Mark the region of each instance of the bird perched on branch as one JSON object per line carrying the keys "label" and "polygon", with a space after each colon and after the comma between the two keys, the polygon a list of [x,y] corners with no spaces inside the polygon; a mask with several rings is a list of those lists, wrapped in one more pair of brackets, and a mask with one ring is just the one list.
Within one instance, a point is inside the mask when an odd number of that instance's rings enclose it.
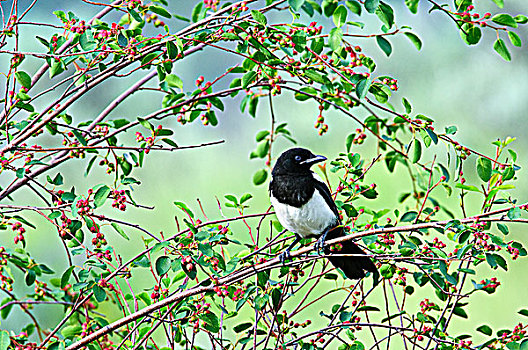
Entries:
{"label": "bird perched on branch", "polygon": [[[303,238],[317,238],[316,247],[319,251],[323,250],[325,254],[332,254],[329,247],[325,247],[325,241],[341,237],[345,235],[339,216],[338,210],[331,196],[329,189],[319,176],[310,169],[312,165],[326,160],[325,156],[315,155],[310,151],[302,148],[292,148],[281,154],[272,171],[272,179],[269,185],[270,198],[278,219],[284,227],[295,234],[295,240],[281,255],[281,261],[290,256],[290,250]],[[328,258],[333,265],[343,271],[346,277],[353,279],[359,279],[365,276],[366,271],[373,273],[377,271],[374,264],[356,244],[349,240],[341,242],[342,248],[338,251],[333,251],[334,254],[352,254],[357,256],[337,256]]]}

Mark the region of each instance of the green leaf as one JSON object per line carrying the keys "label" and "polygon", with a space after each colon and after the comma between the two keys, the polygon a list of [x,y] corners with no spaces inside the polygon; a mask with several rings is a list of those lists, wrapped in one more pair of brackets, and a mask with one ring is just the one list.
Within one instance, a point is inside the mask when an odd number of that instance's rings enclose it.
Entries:
{"label": "green leaf", "polygon": [[23,71],[19,71],[15,73],[15,77],[18,83],[24,87],[29,89],[31,86],[31,77],[25,72]]}
{"label": "green leaf", "polygon": [[107,295],[106,294],[105,290],[97,284],[94,284],[92,290],[97,301],[99,302],[103,302],[106,298]]}
{"label": "green leaf", "polygon": [[498,14],[492,17],[491,20],[496,23],[499,24],[515,28],[519,27],[516,21],[511,15],[504,13],[502,14]]}
{"label": "green leaf", "polygon": [[104,185],[97,190],[94,196],[94,207],[97,208],[102,206],[103,205],[110,194],[111,190],[108,186]]}
{"label": "green leaf", "polygon": [[481,157],[477,161],[477,171],[478,175],[482,181],[487,182],[490,180],[492,173],[492,163],[489,159]]}
{"label": "green leaf", "polygon": [[491,336],[493,333],[492,329],[489,326],[485,325],[481,325],[483,326],[479,326],[476,330],[486,335]]}
{"label": "green leaf", "polygon": [[339,5],[335,10],[333,14],[333,21],[336,27],[340,27],[344,25],[346,23],[347,17],[347,10],[345,6],[341,5]]}
{"label": "green leaf", "polygon": [[267,24],[267,20],[264,14],[259,11],[255,10],[251,10],[251,15],[255,21],[259,22],[260,24],[265,25]]}
{"label": "green leaf", "polygon": [[463,40],[469,45],[476,45],[480,40],[482,36],[482,32],[480,28],[479,27],[472,24],[466,24],[461,28],[465,31],[460,30],[460,34]]}
{"label": "green leaf", "polygon": [[354,0],[350,0],[345,2],[346,7],[353,13],[359,16],[361,16],[361,12],[362,12],[360,3]]}
{"label": "green leaf", "polygon": [[64,71],[64,69],[63,64],[61,60],[55,61],[57,60],[53,60],[53,62],[50,68],[49,75],[50,79],[58,75]]}
{"label": "green leaf", "polygon": [[128,11],[131,16],[134,20],[138,22],[142,22],[143,20],[143,18],[133,9],[128,9]]}
{"label": "green leaf", "polygon": [[388,56],[390,56],[392,52],[392,47],[389,41],[383,37],[381,36],[376,36],[376,41],[381,50]]}
{"label": "green leaf", "polygon": [[509,230],[507,225],[501,223],[497,223],[498,228],[504,235],[508,235],[509,234]]}
{"label": "green leaf", "polygon": [[116,223],[111,223],[111,225],[117,233],[121,235],[121,236],[127,240],[129,240],[129,238],[121,227]]}
{"label": "green leaf", "polygon": [[405,5],[407,6],[411,13],[416,14],[418,10],[418,6],[419,0],[405,0]]}
{"label": "green leaf", "polygon": [[61,277],[60,287],[62,288],[62,289],[66,287],[66,286],[69,282],[72,272],[75,266],[71,266],[65,271]]}
{"label": "green leaf", "polygon": [[520,309],[522,310],[518,311],[519,314],[524,316],[527,317],[528,317],[528,310],[526,309]]}
{"label": "green leaf", "polygon": [[517,47],[521,47],[522,45],[522,41],[518,34],[514,32],[510,31],[508,32],[508,36],[512,44]]}
{"label": "green leaf", "polygon": [[524,24],[528,23],[528,17],[524,15],[518,15],[514,18],[516,22],[520,24]]}
{"label": "green leaf", "polygon": [[413,148],[413,153],[412,160],[411,158],[412,163],[416,163],[420,160],[422,153],[422,147],[420,142],[418,139],[414,139]]}
{"label": "green leaf", "polygon": [[390,29],[393,26],[394,22],[394,12],[391,6],[381,1],[380,0],[378,8],[374,11],[380,20],[384,23],[386,27]]}
{"label": "green leaf", "polygon": [[360,81],[356,84],[356,95],[357,95],[359,99],[361,99],[365,97],[367,93],[371,83],[371,79],[369,78],[367,78]]}
{"label": "green leaf", "polygon": [[213,313],[211,312],[208,312],[204,313],[199,313],[198,318],[202,320],[206,323],[205,328],[207,330],[211,332],[216,333],[220,330],[220,326],[218,317]]}
{"label": "green leaf", "polygon": [[329,45],[332,50],[335,51],[341,46],[343,38],[343,32],[341,28],[334,28],[330,31],[329,36]]}
{"label": "green leaf", "polygon": [[266,180],[268,175],[266,169],[260,169],[254,174],[253,179],[253,183],[258,186],[259,185],[263,184]]}
{"label": "green leaf", "polygon": [[248,71],[242,78],[242,87],[245,89],[252,83],[254,82],[257,76],[257,73],[254,71]]}
{"label": "green leaf", "polygon": [[304,4],[305,0],[288,0],[288,3],[293,10],[295,11],[299,11],[299,10],[302,6]]}
{"label": "green leaf", "polygon": [[247,323],[242,323],[235,326],[233,329],[235,333],[240,333],[250,328],[253,324],[249,322],[245,322]]}
{"label": "green leaf", "polygon": [[154,127],[148,120],[138,117],[137,118],[138,122],[144,127],[149,130],[152,131],[154,131]]}
{"label": "green leaf", "polygon": [[175,87],[181,89],[183,88],[183,83],[181,79],[182,78],[180,78],[174,74],[170,74],[165,77],[165,82],[171,87]]}
{"label": "green leaf", "polygon": [[4,330],[1,330],[0,333],[0,350],[7,350],[10,344],[10,337],[8,332]]}
{"label": "green leaf", "polygon": [[419,37],[415,34],[411,32],[404,32],[404,35],[414,44],[417,49],[417,50],[421,50],[422,46],[422,43]]}
{"label": "green leaf", "polygon": [[370,13],[374,13],[378,7],[379,5],[379,0],[365,0],[364,5],[365,9]]}
{"label": "green leaf", "polygon": [[81,47],[84,51],[89,51],[93,50],[97,47],[97,43],[93,37],[91,30],[86,30],[79,38],[79,43]]}
{"label": "green leaf", "polygon": [[149,10],[159,15],[167,18],[171,18],[172,17],[170,13],[164,8],[160,6],[152,5],[150,7],[149,5]]}
{"label": "green leaf", "polygon": [[496,52],[505,60],[507,61],[511,61],[511,55],[503,40],[499,38],[499,39],[496,40],[493,47]]}
{"label": "green leaf", "polygon": [[445,133],[448,135],[453,135],[458,131],[457,126],[446,126],[445,129]]}
{"label": "green leaf", "polygon": [[499,8],[503,8],[504,6],[504,0],[492,0]]}
{"label": "green leaf", "polygon": [[171,263],[172,263],[170,258],[166,256],[160,256],[156,261],[155,265],[157,274],[161,276],[167,273],[171,267]]}

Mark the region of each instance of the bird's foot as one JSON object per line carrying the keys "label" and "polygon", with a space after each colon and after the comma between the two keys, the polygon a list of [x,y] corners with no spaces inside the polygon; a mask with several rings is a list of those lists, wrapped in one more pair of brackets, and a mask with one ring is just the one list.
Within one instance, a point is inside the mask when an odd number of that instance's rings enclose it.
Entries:
{"label": "bird's foot", "polygon": [[326,235],[323,235],[318,239],[314,245],[314,247],[317,253],[321,255],[322,254],[324,254],[325,238]]}
{"label": "bird's foot", "polygon": [[285,264],[286,260],[290,259],[291,258],[291,254],[289,250],[287,250],[283,252],[279,255],[279,258],[282,264]]}

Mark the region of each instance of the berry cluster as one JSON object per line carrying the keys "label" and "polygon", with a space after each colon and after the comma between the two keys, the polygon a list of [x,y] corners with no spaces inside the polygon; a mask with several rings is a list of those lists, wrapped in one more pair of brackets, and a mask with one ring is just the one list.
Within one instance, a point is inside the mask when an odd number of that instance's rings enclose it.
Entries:
{"label": "berry cluster", "polygon": [[146,22],[148,23],[153,22],[155,27],[161,27],[165,25],[165,23],[161,20],[158,18],[157,14],[154,13],[149,15],[146,18]]}
{"label": "berry cluster", "polygon": [[122,211],[126,210],[126,194],[125,190],[114,190],[112,193],[114,200],[112,203],[112,207],[117,208]]}
{"label": "berry cluster", "polygon": [[510,242],[507,247],[507,250],[511,255],[512,260],[516,260],[519,256],[520,252],[518,248],[514,247],[513,247],[512,243],[514,242]]}
{"label": "berry cluster", "polygon": [[485,27],[487,24],[485,20],[491,18],[491,13],[486,13],[482,16],[476,12],[472,13],[475,9],[474,5],[470,5],[468,6],[467,6],[466,10],[461,12],[455,12],[454,15],[456,16],[464,22],[477,24],[483,27]]}
{"label": "berry cluster", "polygon": [[24,243],[25,241],[24,234],[26,231],[25,229],[20,222],[19,223],[18,221],[11,225],[12,230],[18,233],[15,237],[14,239],[14,243],[17,244],[19,242]]}
{"label": "berry cluster", "polygon": [[111,162],[106,158],[99,162],[99,166],[107,166],[106,171],[107,174],[110,174],[115,171],[115,167],[114,163]]}
{"label": "berry cluster", "polygon": [[420,309],[421,313],[426,314],[428,311],[433,310],[438,310],[439,308],[434,302],[430,302],[429,299],[426,298],[420,302]]}
{"label": "berry cluster", "polygon": [[472,341],[470,340],[458,340],[455,344],[454,349],[472,349]]}
{"label": "berry cluster", "polygon": [[404,287],[407,285],[406,278],[406,274],[410,273],[409,272],[407,268],[399,267],[397,267],[396,272],[396,278],[395,276],[394,282],[395,284],[400,285]]}
{"label": "berry cluster", "polygon": [[214,291],[217,295],[218,296],[223,298],[229,295],[229,294],[228,290],[227,285],[216,285],[213,289]]}
{"label": "berry cluster", "polygon": [[303,277],[305,274],[305,273],[300,265],[296,266],[292,269],[289,272],[291,276],[293,282],[297,282],[299,278],[299,277]]}
{"label": "berry cluster", "polygon": [[[487,243],[490,238],[490,236],[489,235],[481,231],[477,231],[473,233],[473,236],[475,240],[475,247],[478,249],[486,251],[495,251],[500,250],[500,247],[494,244]],[[477,225],[485,225],[485,223],[478,223],[478,222],[473,224],[470,226]]]}
{"label": "berry cluster", "polygon": [[328,125],[324,123],[325,120],[322,114],[322,112],[324,109],[323,105],[320,105],[319,108],[319,114],[317,118],[316,122],[314,126],[317,130],[318,128],[318,134],[321,136],[327,132],[328,130]]}
{"label": "berry cluster", "polygon": [[244,1],[239,4],[237,3],[234,4],[232,9],[232,13],[247,11],[250,9],[247,7],[247,3]]}
{"label": "berry cluster", "polygon": [[479,282],[482,286],[482,288],[480,288],[490,294],[496,291],[497,287],[500,286],[500,283],[495,276],[490,279],[486,279]]}
{"label": "berry cluster", "polygon": [[421,328],[421,330],[416,329],[418,328],[414,328],[414,337],[419,341],[423,341],[424,339],[424,335],[428,335],[431,331],[433,329],[429,326],[425,326],[425,325]]}
{"label": "berry cluster", "polygon": [[446,246],[446,244],[439,240],[438,237],[436,237],[433,239],[432,246],[440,249],[447,247]]}
{"label": "berry cluster", "polygon": [[385,77],[381,82],[389,87],[391,90],[395,91],[399,90],[398,89],[397,83],[398,83],[396,79],[391,78],[387,77]]}
{"label": "berry cluster", "polygon": [[194,270],[195,268],[195,266],[193,260],[191,256],[185,256],[187,257],[183,257],[181,261],[181,265],[189,272]]}
{"label": "berry cluster", "polygon": [[133,9],[137,7],[142,6],[142,0],[126,0],[125,3],[128,9]]}
{"label": "berry cluster", "polygon": [[[120,31],[124,28],[116,23],[112,23],[110,29],[108,30],[101,30],[95,33],[94,36],[95,39],[103,41],[110,37],[114,37],[118,35]],[[103,47],[102,47],[103,50],[107,48]]]}
{"label": "berry cluster", "polygon": [[[92,243],[96,248],[100,248],[106,245],[107,243],[107,242],[104,235],[100,232],[96,232],[96,237],[92,238]],[[96,226],[92,226],[90,229],[90,231],[94,232],[94,230],[97,230]]]}
{"label": "berry cluster", "polygon": [[5,247],[1,246],[0,249],[0,280],[1,284],[0,285],[0,289],[4,290],[9,292],[13,290],[13,285],[12,287],[13,282],[14,282],[12,278],[3,274],[4,272],[4,266],[7,266],[7,262],[8,254],[5,250]]}
{"label": "berry cluster", "polygon": [[22,62],[25,58],[25,55],[21,53],[14,53],[12,58],[11,59],[11,67],[14,68],[18,67]]}
{"label": "berry cluster", "polygon": [[509,333],[505,332],[501,334],[501,342],[505,343],[514,341],[518,341],[525,337],[526,333],[526,329],[528,326],[524,326],[521,322],[514,327],[514,328],[512,333]]}
{"label": "berry cluster", "polygon": [[64,239],[68,237],[71,237],[71,233],[67,230],[69,226],[70,226],[72,222],[71,219],[67,218],[67,217],[64,212],[60,215],[61,225],[59,229],[59,233],[60,237]]}
{"label": "berry cluster", "polygon": [[205,8],[209,8],[214,11],[216,11],[218,7],[219,1],[220,0],[203,0],[203,2],[205,6]]}
{"label": "berry cluster", "polygon": [[93,130],[94,133],[96,138],[104,137],[108,134],[109,130],[109,127],[106,125],[96,125]]}
{"label": "berry cluster", "polygon": [[44,282],[39,281],[35,281],[35,289],[34,287],[35,293],[36,295],[41,298],[45,296],[46,294],[47,284]]}
{"label": "berry cluster", "polygon": [[56,35],[52,36],[51,41],[52,48],[52,52],[55,52],[57,48],[58,44],[58,37],[59,36]]}
{"label": "berry cluster", "polygon": [[76,19],[72,19],[71,21],[65,24],[66,29],[70,29],[73,33],[82,34],[88,29],[84,20],[81,20],[77,25],[77,21]]}
{"label": "berry cluster", "polygon": [[352,143],[355,144],[359,145],[363,143],[367,136],[363,131],[362,129],[357,128],[356,131],[356,136],[353,138]]}
{"label": "berry cluster", "polygon": [[389,232],[386,233],[378,235],[378,240],[379,238],[380,243],[389,246],[391,246],[395,244],[395,237],[393,233]]}
{"label": "berry cluster", "polygon": [[89,214],[92,209],[90,205],[90,203],[89,198],[85,199],[81,199],[77,201],[76,206],[77,209],[79,214],[84,215]]}
{"label": "berry cluster", "polygon": [[154,291],[151,294],[151,299],[156,300],[156,301],[162,296],[166,296],[168,293],[168,289],[161,289],[159,285],[155,285],[154,287]]}
{"label": "berry cluster", "polygon": [[[98,251],[98,252],[94,254],[98,259],[105,259],[108,261],[112,261],[111,251],[107,249],[107,250],[102,251]],[[114,287],[110,284],[109,285],[110,287]]]}

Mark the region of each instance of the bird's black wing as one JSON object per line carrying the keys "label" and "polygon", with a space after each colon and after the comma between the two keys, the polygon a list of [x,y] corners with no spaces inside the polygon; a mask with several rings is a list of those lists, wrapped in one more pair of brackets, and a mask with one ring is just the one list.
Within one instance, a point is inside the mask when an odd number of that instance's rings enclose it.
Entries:
{"label": "bird's black wing", "polygon": [[315,188],[320,194],[324,199],[326,203],[330,208],[335,215],[339,222],[339,215],[337,207],[332,197],[329,189],[325,183],[321,181],[314,177],[314,184]]}

